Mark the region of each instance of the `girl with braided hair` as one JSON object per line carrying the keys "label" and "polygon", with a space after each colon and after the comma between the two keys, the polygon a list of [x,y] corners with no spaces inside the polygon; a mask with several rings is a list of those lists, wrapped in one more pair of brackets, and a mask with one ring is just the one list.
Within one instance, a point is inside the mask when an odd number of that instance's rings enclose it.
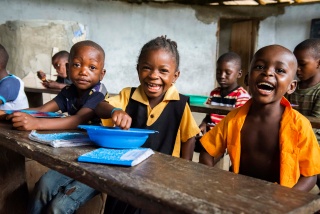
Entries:
{"label": "girl with braided hair", "polygon": [[[183,158],[188,160],[192,160],[195,141],[195,137],[200,131],[192,115],[189,104],[189,97],[183,95],[179,93],[174,84],[180,75],[179,66],[179,55],[176,42],[172,41],[165,36],[161,36],[151,40],[142,47],[138,60],[136,69],[138,73],[140,84],[137,88],[124,88],[119,95],[111,97],[100,103],[96,109],[96,114],[100,116],[104,125],[115,125],[125,129],[130,127],[156,130],[160,133],[150,135],[142,147],[150,148],[154,150],[165,154]],[[105,213],[138,213],[141,211],[108,195],[108,197],[105,209]]]}

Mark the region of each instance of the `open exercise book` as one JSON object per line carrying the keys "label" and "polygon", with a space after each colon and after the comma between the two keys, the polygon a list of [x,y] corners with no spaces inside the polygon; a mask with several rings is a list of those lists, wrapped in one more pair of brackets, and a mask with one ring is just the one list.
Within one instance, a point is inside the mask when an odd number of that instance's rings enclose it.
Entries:
{"label": "open exercise book", "polygon": [[29,135],[29,139],[43,144],[49,145],[53,147],[73,147],[87,145],[94,145],[94,144],[90,139],[87,134],[85,134],[74,132],[57,133],[51,134],[40,134],[33,130]]}
{"label": "open exercise book", "polygon": [[154,153],[152,149],[148,148],[123,149],[114,149],[104,148],[100,148],[84,154],[78,157],[78,161],[83,162],[99,163],[104,164],[120,165],[127,166],[134,166],[140,163],[144,160],[151,156]]}

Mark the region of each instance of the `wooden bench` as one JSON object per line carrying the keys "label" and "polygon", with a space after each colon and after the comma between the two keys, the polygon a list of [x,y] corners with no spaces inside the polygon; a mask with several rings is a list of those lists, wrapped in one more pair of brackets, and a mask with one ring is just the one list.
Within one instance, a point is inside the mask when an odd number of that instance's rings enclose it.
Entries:
{"label": "wooden bench", "polygon": [[[25,210],[26,198],[25,192],[24,157],[32,159],[46,166],[82,182],[100,191],[111,195],[150,212],[165,213],[258,213],[265,211],[272,213],[312,213],[320,209],[320,197],[316,195],[299,191],[261,180],[221,170],[216,168],[158,153],[155,154],[135,167],[125,167],[77,162],[77,157],[96,148],[94,147],[60,148],[55,148],[28,140],[29,132],[13,130],[9,124],[0,124],[0,157],[1,171],[0,176],[2,193],[0,197],[0,213],[8,213],[4,206],[11,206],[11,213],[22,213],[21,210]],[[45,134],[54,132],[41,132]],[[14,198],[10,197],[15,194]]]}

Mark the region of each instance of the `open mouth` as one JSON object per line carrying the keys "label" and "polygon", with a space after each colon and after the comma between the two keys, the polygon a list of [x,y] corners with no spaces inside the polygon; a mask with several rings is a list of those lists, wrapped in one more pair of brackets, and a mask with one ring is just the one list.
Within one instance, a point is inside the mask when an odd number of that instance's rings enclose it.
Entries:
{"label": "open mouth", "polygon": [[271,84],[266,82],[260,82],[260,84],[259,82],[257,86],[258,88],[258,89],[269,92],[273,91],[275,87]]}
{"label": "open mouth", "polygon": [[156,91],[160,89],[161,87],[161,85],[156,84],[152,84],[148,83],[146,84],[148,88],[148,89],[152,91]]}

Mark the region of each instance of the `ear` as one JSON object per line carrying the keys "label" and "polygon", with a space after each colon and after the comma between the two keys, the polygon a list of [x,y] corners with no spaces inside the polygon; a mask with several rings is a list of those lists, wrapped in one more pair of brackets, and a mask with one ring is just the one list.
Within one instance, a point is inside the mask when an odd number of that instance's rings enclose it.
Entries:
{"label": "ear", "polygon": [[288,87],[287,92],[287,94],[292,94],[295,90],[297,87],[297,80],[293,80]]}
{"label": "ear", "polygon": [[101,82],[104,77],[106,73],[106,69],[102,69],[101,73],[100,74],[100,80]]}
{"label": "ear", "polygon": [[238,77],[236,78],[240,78],[242,75],[242,69],[240,69],[238,73]]}
{"label": "ear", "polygon": [[178,70],[174,73],[174,77],[172,83],[175,83],[179,77],[180,75],[180,71]]}

